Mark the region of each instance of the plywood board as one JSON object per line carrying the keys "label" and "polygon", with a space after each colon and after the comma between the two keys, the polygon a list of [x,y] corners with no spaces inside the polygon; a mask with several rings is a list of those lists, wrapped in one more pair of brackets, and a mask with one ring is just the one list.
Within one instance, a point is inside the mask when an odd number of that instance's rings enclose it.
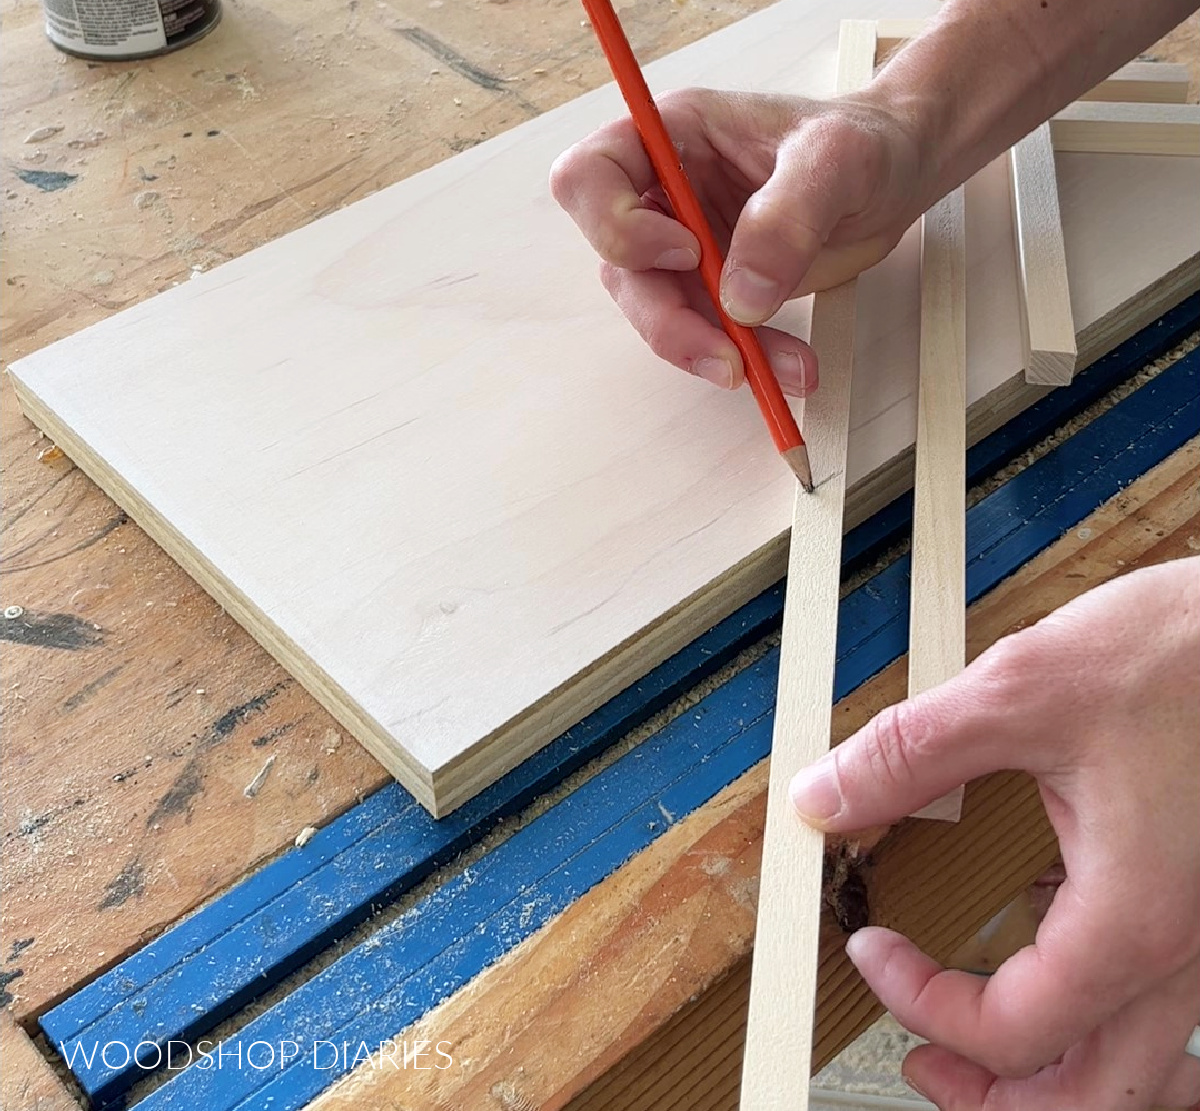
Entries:
{"label": "plywood board", "polygon": [[[25,409],[396,775],[435,813],[457,805],[782,573],[792,494],[749,393],[728,396],[661,366],[642,346],[598,287],[592,254],[550,199],[545,178],[556,154],[622,108],[615,88],[599,90],[18,362],[11,369]],[[1109,342],[1137,322],[1138,294],[1167,276],[1170,289],[1190,290],[1200,243],[1200,175],[1192,160],[1167,160],[1150,176],[1136,157],[1073,155],[1060,158],[1059,181],[1076,323]],[[909,484],[902,462],[914,438],[917,327],[916,238],[910,234],[889,260],[861,279],[857,345],[864,369],[852,411],[848,511],[851,521]],[[856,13],[809,0],[788,0],[648,67],[654,89],[696,84],[827,94],[832,88],[837,22],[842,15],[927,16],[933,2],[897,0]],[[969,292],[991,308],[970,339],[976,432],[1032,398],[1017,383],[1021,360],[1006,170],[995,163],[968,185]],[[803,303],[781,314],[784,326],[807,330]]]}

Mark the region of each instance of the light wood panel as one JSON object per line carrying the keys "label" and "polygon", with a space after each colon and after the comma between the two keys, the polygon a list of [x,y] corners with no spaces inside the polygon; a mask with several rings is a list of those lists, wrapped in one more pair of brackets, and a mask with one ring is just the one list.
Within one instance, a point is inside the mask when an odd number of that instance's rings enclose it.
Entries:
{"label": "light wood panel", "polygon": [[[28,411],[432,810],[452,808],[782,572],[791,493],[748,395],[726,396],[659,366],[624,325],[594,280],[594,259],[546,193],[547,167],[564,147],[622,109],[612,88],[591,94],[34,355],[12,368]],[[1160,281],[1167,300],[1193,287],[1200,240],[1195,169],[1175,164],[1150,178],[1136,165],[1083,161],[1063,190],[1063,219],[1072,253],[1100,264],[1073,278],[1078,323],[1102,326],[1106,342],[1149,311],[1137,296]],[[911,234],[884,264],[862,278],[858,346],[869,385],[852,403],[847,512],[851,522],[904,488],[915,423],[917,241]],[[650,67],[655,88],[695,83],[830,92],[836,13],[814,1],[790,0]],[[969,288],[992,308],[971,344],[983,354],[969,382],[975,432],[1032,399],[1020,389],[1015,270],[1004,165],[992,165],[968,186]],[[895,0],[888,12],[923,16],[933,4]],[[781,323],[805,332],[806,305],[782,313]]]}
{"label": "light wood panel", "polygon": [[1200,105],[1152,103],[1107,103],[1090,102],[1071,104],[1051,120],[1051,135],[1055,151],[1062,152],[1187,156],[1200,156]]}
{"label": "light wood panel", "polygon": [[1050,126],[1047,122],[1014,145],[1010,153],[1014,218],[1018,257],[1018,285],[1022,307],[1021,324],[1027,383],[1051,386],[1068,385],[1074,374],[1077,356],[1076,333],[1069,287],[1066,252]]}
{"label": "light wood panel", "polygon": [[[910,698],[955,676],[965,663],[966,459],[966,337],[967,333],[965,216],[962,189],[955,190],[936,204],[922,219],[921,326],[911,562],[910,623],[908,691]],[[961,788],[917,812],[919,817],[957,821],[960,817],[963,795]]]}
{"label": "light wood panel", "polygon": [[[816,1002],[824,848],[824,835],[799,821],[788,799],[789,786],[796,773],[829,751],[836,650],[841,548],[858,289],[857,279],[813,297],[811,342],[823,366],[822,388],[806,403],[805,434],[827,459],[812,497],[798,490],[794,505],[760,877],[760,888],[740,1103],[741,1111],[769,1111],[782,1105],[802,1111],[807,1108]],[[876,29],[873,21],[843,21],[839,37],[836,89],[839,96],[860,90],[871,82],[876,50]]]}

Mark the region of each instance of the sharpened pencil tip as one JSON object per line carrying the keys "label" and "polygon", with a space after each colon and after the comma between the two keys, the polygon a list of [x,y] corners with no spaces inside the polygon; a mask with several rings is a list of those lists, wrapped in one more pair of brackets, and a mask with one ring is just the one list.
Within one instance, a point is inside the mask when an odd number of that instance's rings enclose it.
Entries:
{"label": "sharpened pencil tip", "polygon": [[784,451],[782,456],[794,473],[800,484],[807,493],[812,493],[814,489],[807,448],[803,445]]}

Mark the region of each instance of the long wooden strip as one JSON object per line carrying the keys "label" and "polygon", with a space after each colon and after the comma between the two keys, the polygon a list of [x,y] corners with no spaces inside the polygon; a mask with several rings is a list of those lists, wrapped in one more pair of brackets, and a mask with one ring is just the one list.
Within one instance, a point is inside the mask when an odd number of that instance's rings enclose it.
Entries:
{"label": "long wooden strip", "polygon": [[1059,152],[1187,156],[1200,156],[1200,105],[1184,104],[1094,103],[1074,103],[1053,117],[1050,126],[1054,149]]}
{"label": "long wooden strip", "polygon": [[1029,384],[1055,386],[1068,384],[1073,376],[1077,357],[1076,334],[1068,285],[1066,257],[1050,126],[1047,122],[1017,143],[1010,153],[1014,220],[1018,259],[1018,276],[1026,380]]}
{"label": "long wooden strip", "polygon": [[[810,340],[822,363],[822,387],[806,404],[805,427],[819,487],[811,496],[798,490],[794,508],[772,750],[741,1098],[742,1111],[769,1111],[784,1106],[800,1111],[807,1106],[815,1013],[824,836],[797,820],[788,800],[788,786],[797,771],[819,758],[829,748],[837,629],[839,573],[855,333],[857,281],[814,297]],[[839,94],[865,87],[871,80],[875,55],[874,21],[842,21],[839,41],[837,88]]]}
{"label": "long wooden strip", "polygon": [[[939,202],[924,216],[922,231],[921,285],[921,326],[911,571],[908,691],[910,697],[947,680],[962,669],[965,661],[966,461],[966,256],[964,194],[960,187]],[[917,816],[958,821],[964,790],[959,789],[919,811]]]}

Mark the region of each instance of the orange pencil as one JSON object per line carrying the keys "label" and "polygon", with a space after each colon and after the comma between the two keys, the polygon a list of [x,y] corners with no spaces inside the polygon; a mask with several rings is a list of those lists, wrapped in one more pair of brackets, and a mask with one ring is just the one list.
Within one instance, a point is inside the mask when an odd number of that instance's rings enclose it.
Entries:
{"label": "orange pencil", "polygon": [[777,448],[807,492],[813,489],[806,445],[755,331],[732,320],[723,310],[720,299],[720,279],[724,261],[714,235],[682,165],[610,0],[581,0],[628,107],[649,159],[678,219],[695,235],[701,245],[700,273],[723,328],[741,353],[747,378]]}

